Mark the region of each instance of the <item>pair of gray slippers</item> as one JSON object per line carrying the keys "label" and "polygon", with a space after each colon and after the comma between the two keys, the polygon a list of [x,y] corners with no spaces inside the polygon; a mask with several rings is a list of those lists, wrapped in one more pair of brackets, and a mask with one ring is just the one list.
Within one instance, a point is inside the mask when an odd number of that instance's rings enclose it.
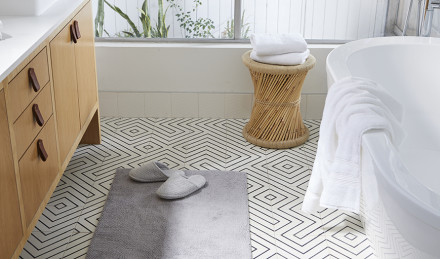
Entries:
{"label": "pair of gray slippers", "polygon": [[132,180],[145,183],[152,182],[158,182],[165,181],[156,192],[158,196],[164,199],[176,199],[185,197],[203,187],[206,183],[206,179],[200,175],[195,175],[187,177],[183,171],[177,170],[170,170],[165,164],[155,161],[150,161],[141,167],[133,169],[129,172],[129,175]]}

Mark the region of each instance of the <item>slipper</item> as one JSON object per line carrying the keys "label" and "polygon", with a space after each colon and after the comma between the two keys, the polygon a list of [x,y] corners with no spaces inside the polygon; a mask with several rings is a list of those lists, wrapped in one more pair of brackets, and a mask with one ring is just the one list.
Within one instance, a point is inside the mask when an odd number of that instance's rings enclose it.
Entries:
{"label": "slipper", "polygon": [[188,177],[184,175],[173,175],[164,183],[160,186],[156,193],[160,197],[164,199],[175,199],[182,198],[200,189],[206,184],[206,180],[203,176],[199,175],[195,175]]}
{"label": "slipper", "polygon": [[172,170],[168,168],[165,164],[155,161],[151,161],[138,168],[133,169],[129,172],[129,176],[132,180],[140,182],[155,182],[166,181],[170,177],[174,175],[185,175],[183,171],[177,170]]}

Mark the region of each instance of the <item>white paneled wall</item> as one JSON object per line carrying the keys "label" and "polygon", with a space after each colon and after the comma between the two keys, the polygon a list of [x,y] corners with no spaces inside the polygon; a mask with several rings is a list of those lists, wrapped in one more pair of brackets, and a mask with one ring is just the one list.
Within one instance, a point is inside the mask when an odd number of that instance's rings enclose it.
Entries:
{"label": "white paneled wall", "polygon": [[[386,18],[388,0],[243,0],[242,7],[244,14],[244,23],[249,25],[250,32],[263,33],[280,33],[299,32],[309,39],[340,39],[347,40],[379,36],[383,36]],[[193,15],[195,19],[199,17],[209,18],[214,21],[215,29],[213,33],[214,37],[221,38],[228,22],[234,18],[234,0],[202,0],[202,4]],[[112,36],[128,28],[128,23],[105,4],[105,16],[104,29]],[[143,0],[109,0],[109,2],[119,7],[141,28],[138,9],[142,6]],[[167,13],[166,20],[170,28],[168,38],[181,38],[186,36],[180,27],[176,17],[176,10],[170,8]],[[154,25],[157,20],[158,0],[149,0],[150,15]],[[180,0],[186,11],[190,11],[194,4],[193,0]],[[94,0],[95,14],[98,0]],[[163,0],[166,9],[168,5],[167,0]]]}

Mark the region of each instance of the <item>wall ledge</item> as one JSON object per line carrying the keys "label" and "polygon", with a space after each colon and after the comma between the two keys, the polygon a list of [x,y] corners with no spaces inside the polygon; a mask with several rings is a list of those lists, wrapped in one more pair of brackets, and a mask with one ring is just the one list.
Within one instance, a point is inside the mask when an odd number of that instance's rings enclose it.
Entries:
{"label": "wall ledge", "polygon": [[[252,48],[250,43],[212,43],[199,43],[167,42],[152,42],[144,41],[146,42],[120,41],[99,41],[95,43],[95,47],[102,48],[119,48],[123,47],[130,48],[173,48],[210,49],[250,49]],[[309,49],[333,49],[343,44],[308,44]]]}

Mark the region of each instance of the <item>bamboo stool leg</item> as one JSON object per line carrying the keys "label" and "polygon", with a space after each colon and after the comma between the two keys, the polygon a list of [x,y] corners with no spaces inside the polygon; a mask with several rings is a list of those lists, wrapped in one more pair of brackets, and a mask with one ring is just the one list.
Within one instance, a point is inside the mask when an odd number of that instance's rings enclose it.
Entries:
{"label": "bamboo stool leg", "polygon": [[243,129],[243,136],[251,143],[262,147],[280,149],[294,147],[302,144],[307,141],[309,135],[309,131],[303,123],[302,117],[300,111],[300,99],[302,86],[308,71],[315,65],[315,59],[311,54],[304,64],[296,66],[283,66],[264,64],[250,60],[250,52],[246,52],[242,57],[243,63],[249,68],[251,77],[254,84],[254,103],[250,119]]}

